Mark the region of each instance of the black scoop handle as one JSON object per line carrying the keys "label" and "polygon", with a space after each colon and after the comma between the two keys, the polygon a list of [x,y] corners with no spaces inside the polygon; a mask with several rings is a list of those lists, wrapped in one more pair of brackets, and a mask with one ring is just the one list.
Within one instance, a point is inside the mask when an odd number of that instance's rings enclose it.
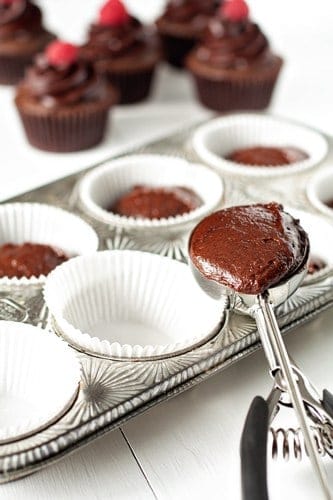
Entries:
{"label": "black scoop handle", "polygon": [[268,418],[268,405],[265,399],[257,395],[253,400],[247,415],[241,439],[241,448],[240,446],[241,461],[242,496],[243,500],[268,500],[267,479],[267,438],[269,421]]}
{"label": "black scoop handle", "polygon": [[323,392],[323,401],[322,399],[323,406],[328,415],[332,418],[333,418],[333,396],[328,390],[324,389]]}

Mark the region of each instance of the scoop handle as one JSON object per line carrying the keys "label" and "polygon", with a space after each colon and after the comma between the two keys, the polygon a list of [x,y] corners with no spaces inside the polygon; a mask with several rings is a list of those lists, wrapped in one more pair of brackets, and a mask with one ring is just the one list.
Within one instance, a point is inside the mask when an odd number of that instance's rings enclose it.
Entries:
{"label": "scoop handle", "polygon": [[323,392],[323,398],[322,400],[323,406],[328,415],[332,418],[333,418],[333,396],[328,390],[324,389]]}
{"label": "scoop handle", "polygon": [[268,500],[267,477],[267,440],[269,420],[269,416],[268,405],[265,399],[257,395],[252,402],[246,418],[241,439],[241,446],[240,450],[241,458],[241,466],[242,496],[243,500]]}

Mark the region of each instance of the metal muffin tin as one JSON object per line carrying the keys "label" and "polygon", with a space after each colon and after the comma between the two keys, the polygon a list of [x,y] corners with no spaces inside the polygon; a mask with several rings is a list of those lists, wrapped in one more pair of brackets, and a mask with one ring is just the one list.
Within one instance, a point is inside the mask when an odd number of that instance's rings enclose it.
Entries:
{"label": "metal muffin tin", "polygon": [[[0,483],[10,481],[39,470],[123,423],[153,406],[186,390],[261,347],[254,321],[243,313],[241,304],[235,304],[235,309],[226,313],[221,331],[211,340],[202,346],[180,355],[157,361],[123,361],[102,359],[78,351],[78,355],[82,365],[82,379],[77,399],[64,416],[49,427],[28,437],[0,446]],[[110,228],[87,217],[76,205],[75,185],[83,173],[63,179],[15,198],[10,201],[35,201],[52,204],[78,213],[92,224],[100,237],[100,248],[137,249],[154,252],[186,262],[187,235],[183,233],[149,237],[114,228]],[[225,176],[225,206],[254,201],[280,201],[296,208],[309,209],[304,187],[311,173],[297,175],[297,183],[292,176],[279,179],[242,180],[236,177]],[[333,269],[328,268],[307,280],[289,301],[278,308],[277,314],[281,328],[284,333],[308,321],[333,304]],[[4,287],[0,289],[0,318],[29,323],[43,327],[51,327],[39,285],[23,287]],[[139,149],[134,153],[151,153],[175,155],[198,161],[191,148],[190,138],[194,129],[191,128]],[[329,156],[333,156],[331,143]]]}

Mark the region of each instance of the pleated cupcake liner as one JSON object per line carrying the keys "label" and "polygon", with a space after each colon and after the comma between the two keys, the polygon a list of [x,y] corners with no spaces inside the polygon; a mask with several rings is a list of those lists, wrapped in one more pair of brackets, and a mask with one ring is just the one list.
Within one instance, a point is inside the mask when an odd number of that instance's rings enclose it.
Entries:
{"label": "pleated cupcake liner", "polygon": [[114,86],[118,89],[120,96],[119,104],[133,104],[144,100],[149,96],[155,71],[155,65],[145,70],[139,70],[135,72],[121,72],[113,71],[109,69],[102,72]]}
{"label": "pleated cupcake liner", "polygon": [[184,67],[185,59],[188,54],[193,48],[198,40],[192,37],[184,37],[176,36],[164,33],[160,33],[160,38],[162,43],[164,59],[172,66],[176,68],[180,69]]}
{"label": "pleated cupcake liner", "polygon": [[32,434],[50,424],[63,415],[73,402],[78,390],[81,373],[80,365],[74,352],[59,338],[55,335],[30,325],[13,322],[0,321],[0,390],[2,401],[0,412],[0,444]]}
{"label": "pleated cupcake liner", "polygon": [[36,54],[42,51],[47,44],[54,39],[54,34],[44,31],[40,34],[35,33],[35,38],[29,41],[30,50],[28,51],[26,46],[21,45],[17,50],[22,52],[23,47],[23,53],[12,54],[10,53],[6,53],[2,50],[0,54],[0,84],[15,85],[23,78],[26,68],[31,65]]}
{"label": "pleated cupcake liner", "polygon": [[160,358],[184,352],[207,341],[219,331],[223,310],[223,304],[208,297],[197,285],[187,265],[161,256],[135,251],[116,250],[99,252],[93,256],[79,257],[60,266],[49,275],[44,291],[44,297],[53,319],[56,331],[63,336],[66,341],[81,351],[108,358]]}
{"label": "pleated cupcake liner", "polygon": [[307,184],[306,190],[307,192],[307,196],[311,204],[322,213],[331,218],[333,218],[333,209],[327,205],[327,202],[331,202],[333,199],[333,177],[332,166],[325,168],[312,176]]}
{"label": "pleated cupcake liner", "polygon": [[[328,144],[326,138],[319,132],[306,126],[287,120],[269,115],[250,113],[237,113],[214,119],[198,128],[192,136],[192,145],[199,158],[219,172],[251,177],[270,177],[295,174],[309,169],[321,163],[328,153]],[[240,164],[226,158],[234,150],[255,146],[282,147],[295,147],[307,153],[308,158],[291,164],[280,166],[261,166]]]}
{"label": "pleated cupcake liner", "polygon": [[[0,205],[0,245],[8,243],[21,244],[26,242],[44,244],[63,250],[67,256],[71,257],[79,255],[94,253],[98,248],[99,241],[97,235],[90,225],[77,216],[59,208],[50,205],[35,203],[8,203]],[[46,276],[42,275],[29,278],[4,277],[0,278],[0,285],[22,286],[29,285],[41,285],[45,282]]]}
{"label": "pleated cupcake liner", "polygon": [[23,78],[26,68],[32,63],[33,55],[29,56],[13,56],[0,55],[0,84],[11,85],[15,85]]}
{"label": "pleated cupcake liner", "polygon": [[[165,230],[174,231],[189,229],[194,226],[196,222],[217,208],[221,202],[223,195],[223,183],[219,176],[210,169],[203,165],[191,163],[179,158],[159,155],[132,155],[115,160],[93,170],[84,176],[79,183],[78,190],[79,201],[82,209],[97,220],[112,226],[122,227],[131,230],[161,231],[165,234]],[[128,217],[115,214],[108,210],[120,196],[132,189],[136,185],[143,185],[161,187],[179,186],[191,189],[202,199],[202,205],[188,213],[174,217],[155,219]]]}
{"label": "pleated cupcake liner", "polygon": [[296,209],[285,205],[284,210],[295,218],[299,220],[301,225],[308,235],[310,243],[310,258],[315,257],[322,259],[326,266],[322,269],[312,274],[307,274],[304,282],[308,283],[318,279],[326,274],[328,270],[333,268],[333,256],[331,250],[333,246],[333,226],[326,220],[322,216],[301,210]]}
{"label": "pleated cupcake liner", "polygon": [[277,75],[272,78],[253,80],[249,81],[235,80],[214,80],[197,75],[194,75],[197,93],[199,100],[205,107],[218,112],[223,112],[245,110],[262,110],[269,106],[277,78]]}
{"label": "pleated cupcake liner", "polygon": [[51,110],[43,113],[28,109],[17,100],[16,103],[26,134],[28,140],[31,145],[39,149],[51,152],[72,152],[79,151],[91,148],[95,146],[103,140],[107,124],[109,108],[108,102],[103,106],[96,103],[96,107],[90,104],[86,107],[82,104],[79,109],[72,108],[63,112],[59,112]]}

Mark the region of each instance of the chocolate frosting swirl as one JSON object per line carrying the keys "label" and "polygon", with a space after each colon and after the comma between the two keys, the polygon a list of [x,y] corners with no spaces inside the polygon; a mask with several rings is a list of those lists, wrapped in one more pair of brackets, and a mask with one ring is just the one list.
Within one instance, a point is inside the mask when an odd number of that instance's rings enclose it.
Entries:
{"label": "chocolate frosting swirl", "polygon": [[42,25],[42,15],[39,8],[28,0],[15,0],[9,4],[0,4],[0,40],[3,40],[15,38],[26,38],[45,31]]}
{"label": "chocolate frosting swirl", "polygon": [[76,104],[83,101],[91,101],[106,96],[107,92],[107,88],[106,84],[102,78],[96,75],[92,65],[86,62],[78,61],[69,66],[61,67],[55,67],[49,64],[44,54],[41,54],[36,57],[34,65],[28,69],[21,87],[26,92],[34,97],[47,107],[58,107]]}
{"label": "chocolate frosting swirl", "polygon": [[82,52],[83,56],[95,61],[110,58],[115,58],[125,56],[128,52],[132,53],[136,49],[140,49],[143,47],[144,31],[141,23],[132,16],[129,21],[119,26],[105,26],[97,24],[92,24],[90,28],[88,41],[82,48]]}
{"label": "chocolate frosting swirl", "polygon": [[165,12],[162,17],[171,21],[178,22],[182,23],[183,22],[195,21],[199,23],[202,22],[206,22],[206,18],[213,15],[216,9],[220,2],[213,0],[170,0],[166,8]]}
{"label": "chocolate frosting swirl", "polygon": [[198,47],[196,55],[199,60],[224,69],[238,69],[243,67],[247,67],[263,57],[268,53],[269,45],[265,36],[257,25],[249,20],[245,20],[240,22],[232,22],[216,16],[209,23],[203,43]]}

